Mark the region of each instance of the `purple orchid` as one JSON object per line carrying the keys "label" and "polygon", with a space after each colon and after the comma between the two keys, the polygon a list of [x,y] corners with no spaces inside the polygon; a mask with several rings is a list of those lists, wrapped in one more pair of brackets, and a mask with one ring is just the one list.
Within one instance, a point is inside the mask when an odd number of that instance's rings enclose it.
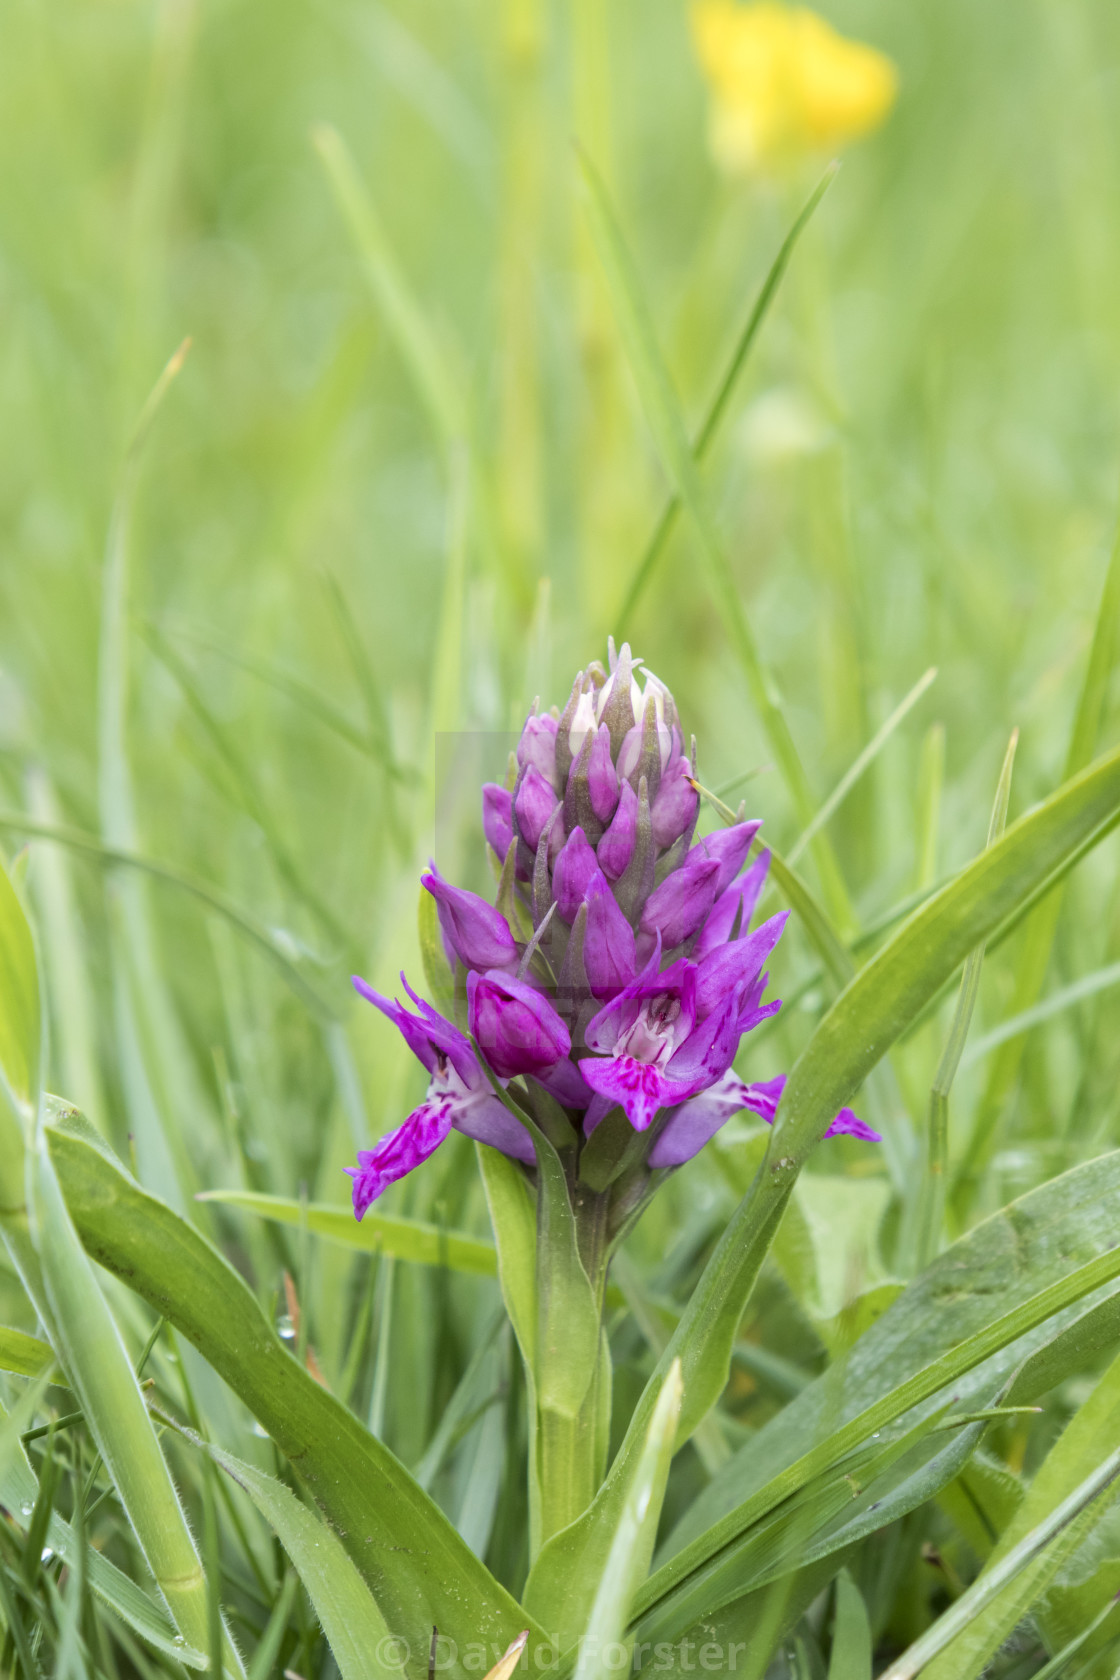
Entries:
{"label": "purple orchid", "polygon": [[382,996],[359,977],[352,977],[355,988],[397,1026],[410,1049],[430,1073],[427,1097],[398,1128],[384,1136],[371,1150],[358,1152],[358,1167],[346,1169],[353,1182],[353,1206],[359,1220],[388,1185],[423,1163],[454,1129],[528,1163],[535,1158],[530,1136],[498,1098],[468,1039],[409,988],[402,974],[401,981],[420,1014],[412,1014],[395,1000]]}
{"label": "purple orchid", "polygon": [[[453,886],[433,866],[422,882],[434,898],[457,999],[454,1025],[409,991],[418,1015],[355,980],[358,990],[394,1021],[430,1076],[426,1101],[351,1169],[358,1218],[385,1187],[428,1157],[453,1128],[530,1165],[535,1159],[529,1131],[495,1092],[494,1081],[509,1089],[510,1104],[574,1141],[576,1174],[584,1142],[613,1109],[638,1133],[653,1132],[636,1172],[675,1168],[694,1156],[730,1117],[744,1108],[772,1122],[784,1087],[783,1077],[747,1084],[732,1069],[743,1037],[781,1007],[765,1000],[767,962],[785,926],[785,913],[750,927],[766,879],[769,853],[747,863],[760,824],[744,821],[694,840],[700,798],[672,696],[629,652],[610,645],[609,671],[595,663],[577,677],[565,709],[528,717],[506,783],[483,788],[483,833],[506,871],[501,912],[476,894]],[[876,1141],[879,1136],[845,1108],[828,1131]]]}

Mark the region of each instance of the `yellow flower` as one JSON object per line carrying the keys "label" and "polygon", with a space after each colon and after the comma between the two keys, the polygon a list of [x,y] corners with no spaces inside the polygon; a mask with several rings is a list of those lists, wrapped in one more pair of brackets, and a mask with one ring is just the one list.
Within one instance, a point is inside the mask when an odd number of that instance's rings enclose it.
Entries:
{"label": "yellow flower", "polygon": [[711,142],[716,162],[730,173],[741,173],[780,162],[813,150],[830,150],[876,128],[886,117],[897,95],[897,72],[892,60],[875,48],[843,37],[811,9],[764,0],[742,5],[735,0],[695,0],[692,11],[693,32],[701,65],[712,89]]}

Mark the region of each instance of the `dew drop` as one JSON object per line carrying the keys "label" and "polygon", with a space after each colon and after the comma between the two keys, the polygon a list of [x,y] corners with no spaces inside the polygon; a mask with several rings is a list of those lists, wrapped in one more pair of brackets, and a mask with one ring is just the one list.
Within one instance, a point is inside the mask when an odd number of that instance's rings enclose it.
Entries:
{"label": "dew drop", "polygon": [[269,1431],[255,1419],[252,1424],[252,1433],[260,1438],[269,1439]]}
{"label": "dew drop", "polygon": [[279,1336],[285,1340],[294,1340],[296,1333],[294,1325],[290,1315],[282,1314],[278,1321],[277,1328]]}
{"label": "dew drop", "polygon": [[34,1510],[34,1506],[32,1502],[26,1500],[21,1503],[20,1508],[21,1514],[28,1517],[32,1515]]}
{"label": "dew drop", "polygon": [[54,1556],[53,1549],[49,1546],[43,1548],[40,1558],[41,1563],[45,1564],[50,1562]]}

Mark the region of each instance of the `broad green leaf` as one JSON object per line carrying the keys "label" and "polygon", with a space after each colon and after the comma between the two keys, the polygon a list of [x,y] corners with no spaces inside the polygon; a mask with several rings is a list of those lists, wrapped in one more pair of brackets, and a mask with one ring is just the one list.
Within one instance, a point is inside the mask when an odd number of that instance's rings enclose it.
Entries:
{"label": "broad green leaf", "polygon": [[40,1005],[36,961],[31,932],[15,890],[4,869],[0,865],[0,1076],[17,1103],[28,1111],[36,1101],[39,1075]]}
{"label": "broad green leaf", "polygon": [[[1101,1297],[1117,1293],[1113,1280],[1120,1275],[1120,1249],[1113,1247],[1120,1204],[1120,1151],[1077,1168],[1010,1205],[953,1246],[907,1288],[856,1345],[846,1362],[809,1385],[743,1449],[696,1501],[669,1541],[670,1555],[640,1598],[642,1607],[671,1592],[832,1463],[879,1431],[910,1427],[952,1395],[962,1410],[987,1404],[992,1393],[1050,1336],[1099,1306]],[[1029,1385],[1021,1383],[1020,1403],[1031,1399]]]}
{"label": "broad green leaf", "polygon": [[875,1307],[882,1311],[898,1289],[885,1276],[878,1250],[878,1231],[892,1194],[886,1179],[861,1179],[821,1174],[805,1174],[800,1178],[775,1242],[774,1257],[800,1305],[807,1311],[826,1345],[835,1353],[844,1343],[856,1340],[860,1298],[872,1293]]}
{"label": "broad green leaf", "polygon": [[55,1365],[55,1355],[49,1344],[16,1329],[0,1326],[0,1370],[30,1377],[38,1376]]}
{"label": "broad green leaf", "polygon": [[[81,1407],[149,1567],[185,1641],[199,1650],[208,1649],[207,1586],[204,1571],[123,1341],[68,1214],[45,1143],[41,1138],[28,1156],[33,1240],[40,1264],[52,1344]],[[243,1672],[234,1645],[225,1637],[225,1668],[235,1676]]]}
{"label": "broad green leaf", "polygon": [[872,1672],[872,1631],[862,1596],[848,1572],[844,1570],[837,1576],[831,1651],[827,1680],[870,1680]]}
{"label": "broad green leaf", "polygon": [[334,1530],[276,1479],[219,1448],[183,1431],[246,1491],[276,1533],[300,1577],[314,1607],[343,1680],[402,1680],[402,1667],[389,1654],[397,1648],[373,1595]]}
{"label": "broad green leaf", "polygon": [[199,1193],[197,1199],[231,1205],[275,1222],[305,1227],[313,1233],[345,1247],[375,1252],[400,1259],[475,1275],[493,1276],[498,1269],[495,1248],[484,1240],[425,1223],[370,1211],[359,1223],[351,1209],[318,1203],[302,1204],[296,1199],[238,1190],[214,1190]]}
{"label": "broad green leaf", "polygon": [[[202,1236],[164,1204],[140,1188],[80,1121],[62,1116],[46,1135],[72,1219],[90,1255],[158,1309],[188,1338],[244,1402],[298,1471],[374,1594],[389,1626],[410,1645],[409,1674],[423,1680],[433,1624],[464,1649],[472,1639],[505,1645],[525,1624],[525,1614],[463,1543],[452,1526],[394,1456],[290,1355],[240,1276]],[[532,1629],[533,1649],[545,1636]]]}
{"label": "broad green leaf", "polygon": [[[997,1574],[1014,1549],[1051,1518],[1097,1468],[1105,1448],[1120,1437],[1120,1359],[1115,1358],[1089,1397],[1074,1415],[1035,1474],[1023,1500],[986,1563],[979,1581]],[[1063,1560],[1081,1543],[1084,1519],[1068,1528],[1059,1543],[1049,1546],[1019,1571],[1005,1588],[986,1603],[925,1671],[930,1680],[959,1680],[962,1675],[978,1674],[1028,1610],[1036,1603]]]}
{"label": "broad green leaf", "polygon": [[654,1413],[636,1472],[609,1543],[602,1571],[595,1585],[594,1596],[575,1671],[576,1680],[595,1680],[598,1675],[617,1671],[618,1663],[604,1661],[608,1650],[619,1645],[628,1650],[625,1638],[633,1596],[648,1570],[667,1481],[681,1400],[680,1367],[676,1364],[671,1367]]}

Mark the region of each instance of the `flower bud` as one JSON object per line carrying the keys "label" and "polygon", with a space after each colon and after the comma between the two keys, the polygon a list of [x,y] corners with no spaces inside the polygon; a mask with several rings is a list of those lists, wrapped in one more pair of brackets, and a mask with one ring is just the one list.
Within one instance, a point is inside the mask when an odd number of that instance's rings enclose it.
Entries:
{"label": "flower bud", "polygon": [[696,814],[699,798],[691,782],[692,768],[690,761],[677,752],[671,759],[662,777],[651,811],[654,837],[659,848],[666,849],[685,833]]}
{"label": "flower bud", "polygon": [[534,766],[530,765],[522,774],[513,801],[513,811],[519,835],[531,852],[535,853],[540,836],[549,821],[558,802],[551,785]]}
{"label": "flower bud", "polygon": [[517,749],[517,764],[523,772],[532,766],[557,793],[561,786],[557,772],[556,753],[558,725],[556,719],[549,714],[539,715],[533,714],[526,720]]}
{"label": "flower bud", "polygon": [[606,877],[597,869],[588,886],[584,899],[587,910],[587,925],[583,945],[583,960],[592,994],[601,999],[612,996],[632,981],[635,973],[635,940],[633,930],[616,903]]}
{"label": "flower bud", "polygon": [[588,765],[588,791],[592,810],[601,823],[605,824],[609,822],[615,810],[619,795],[619,780],[611,757],[611,735],[608,726],[601,724],[591,747]]}
{"label": "flower bud", "polygon": [[731,883],[739,873],[755,836],[761,826],[761,821],[754,821],[719,830],[697,842],[690,851],[686,864],[694,858],[700,856],[716,860],[720,864],[715,893],[720,895]]}
{"label": "flower bud", "polygon": [[638,799],[630,783],[625,781],[621,784],[617,809],[610,826],[599,842],[596,852],[599,866],[610,881],[615,882],[624,874],[634,854],[637,829]]}
{"label": "flower bud", "polygon": [[483,974],[472,972],[467,979],[469,1027],[490,1067],[500,1079],[539,1073],[570,1053],[571,1045],[570,1033],[550,1001],[527,983],[494,970]]}
{"label": "flower bud", "polygon": [[663,949],[670,951],[687,941],[701,927],[713,905],[720,869],[719,860],[698,855],[695,847],[681,868],[668,876],[650,895],[642,910],[639,927],[642,934],[648,937],[660,932]]}
{"label": "flower bud", "polygon": [[600,722],[608,727],[612,752],[617,753],[629,731],[633,728],[640,711],[635,709],[634,696],[638,691],[633,679],[633,662],[629,644],[625,642],[616,656],[612,639],[609,643],[611,673],[599,696],[597,709]]}
{"label": "flower bud", "polygon": [[559,916],[567,923],[573,923],[588,887],[598,868],[595,853],[581,828],[576,826],[568,837],[557,858],[553,872],[552,886]]}
{"label": "flower bud", "polygon": [[512,796],[509,790],[497,784],[490,783],[483,786],[483,828],[486,839],[500,859],[504,860],[512,838]]}
{"label": "flower bud", "polygon": [[518,949],[505,918],[484,900],[472,892],[454,887],[443,880],[433,866],[432,871],[422,877],[422,884],[436,900],[440,924],[444,939],[451,952],[469,969],[515,969],[519,959]]}
{"label": "flower bud", "polygon": [[743,876],[733,882],[717,899],[699,934],[691,955],[696,962],[731,939],[738,921],[738,939],[747,933],[750,921],[766,878],[770,861],[770,851],[763,851]]}

